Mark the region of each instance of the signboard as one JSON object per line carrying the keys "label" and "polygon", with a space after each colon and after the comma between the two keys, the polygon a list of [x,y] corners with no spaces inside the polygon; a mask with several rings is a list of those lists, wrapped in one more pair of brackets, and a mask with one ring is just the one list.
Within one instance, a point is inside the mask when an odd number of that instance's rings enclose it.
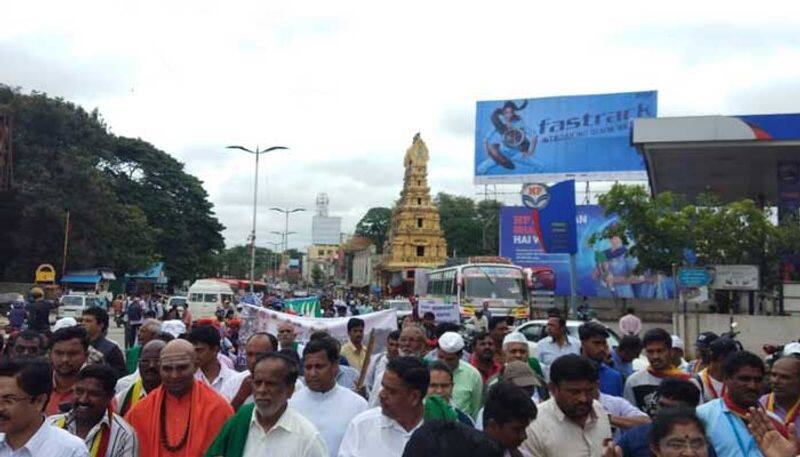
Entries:
{"label": "signboard", "polygon": [[458,303],[445,303],[432,299],[420,298],[418,304],[418,311],[421,318],[427,312],[432,312],[435,316],[436,323],[449,323],[460,324],[460,312]]}
{"label": "signboard", "polygon": [[540,98],[535,99],[482,101],[477,103],[475,145],[475,184],[508,183],[521,183],[534,181],[551,182],[578,177],[587,180],[647,180],[642,158],[630,144],[631,126],[634,118],[651,118],[657,116],[657,91]]}
{"label": "signboard", "polygon": [[708,285],[711,282],[712,276],[711,272],[704,268],[681,268],[678,272],[678,283],[681,288],[696,288]]}
{"label": "signboard", "polygon": [[576,237],[576,227],[575,182],[570,180],[549,187],[539,184],[529,184],[523,187],[523,201],[526,206],[503,206],[500,212],[500,255],[511,259],[516,264],[529,260],[537,253],[573,253],[577,252]]}
{"label": "signboard", "polygon": [[715,274],[713,281],[713,288],[719,290],[730,290],[757,291],[759,288],[759,268],[755,265],[715,265],[713,268]]}
{"label": "signboard", "polygon": [[56,275],[55,270],[53,266],[49,264],[42,264],[37,267],[35,274],[35,283],[44,283],[48,282],[51,283],[55,283]]}
{"label": "signboard", "polygon": [[[639,261],[628,253],[635,240],[627,244],[617,237],[600,239],[593,244],[589,242],[592,235],[603,232],[606,228],[616,223],[618,218],[615,214],[606,215],[599,205],[577,205],[576,210],[576,231],[577,251],[575,257],[577,295],[590,297],[671,299],[675,297],[675,281],[667,276],[648,271],[638,274],[633,272]],[[522,256],[518,257],[509,256],[513,263],[531,269],[533,275],[541,280],[535,282],[536,292],[553,292],[557,296],[570,296],[570,255],[541,252],[526,253]]]}

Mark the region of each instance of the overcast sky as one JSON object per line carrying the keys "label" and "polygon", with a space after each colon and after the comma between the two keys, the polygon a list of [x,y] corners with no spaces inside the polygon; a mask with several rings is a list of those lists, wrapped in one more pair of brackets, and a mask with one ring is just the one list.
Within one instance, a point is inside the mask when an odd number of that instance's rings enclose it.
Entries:
{"label": "overcast sky", "polygon": [[309,245],[315,194],[328,192],[331,214],[343,217],[343,230],[349,233],[370,206],[391,206],[402,186],[402,157],[414,134],[420,131],[431,152],[429,174],[432,193],[443,191],[472,196],[480,189],[472,184],[475,100],[648,90],[659,90],[659,115],[772,113],[800,111],[800,2],[662,1],[561,2],[369,1],[137,1],[45,1],[5,2],[0,30],[0,82],[63,97],[90,109],[98,108],[114,133],[146,140],[176,157],[205,184],[229,245],[246,243],[252,216],[253,157],[223,148],[230,144],[291,147],[263,157],[261,164],[258,241],[278,240],[270,231],[283,229],[283,217],[267,209],[271,206],[306,207],[309,211],[292,217],[290,248]]}

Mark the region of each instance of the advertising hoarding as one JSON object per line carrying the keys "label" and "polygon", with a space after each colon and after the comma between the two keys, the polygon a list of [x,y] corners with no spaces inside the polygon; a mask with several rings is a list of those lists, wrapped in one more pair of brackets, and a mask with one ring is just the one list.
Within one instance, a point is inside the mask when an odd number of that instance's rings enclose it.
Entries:
{"label": "advertising hoarding", "polygon": [[341,218],[317,215],[312,216],[312,244],[317,245],[338,245],[341,241]]}
{"label": "advertising hoarding", "polygon": [[[648,298],[667,299],[675,297],[675,285],[673,279],[663,275],[649,272],[638,275],[632,272],[639,262],[627,252],[633,243],[626,245],[618,238],[602,239],[591,245],[589,240],[593,234],[602,232],[617,221],[617,215],[605,215],[603,209],[598,205],[577,205],[576,210],[577,251],[575,256],[577,295],[591,297]],[[570,265],[569,255],[538,252],[520,258],[514,257],[515,251],[504,250],[500,253],[508,257],[516,264],[547,275],[553,274],[554,280],[546,283],[552,285],[551,290],[558,296],[570,296]],[[507,236],[501,223],[501,238]]]}
{"label": "advertising hoarding", "polygon": [[717,290],[730,290],[753,291],[759,290],[759,267],[756,265],[715,265],[713,268],[714,275],[713,282],[713,288]]}
{"label": "advertising hoarding", "polygon": [[474,171],[476,184],[519,183],[535,181],[550,182],[573,178],[589,180],[647,180],[642,158],[630,144],[632,119],[656,117],[657,113],[657,91],[641,92],[540,98],[535,99],[482,101],[477,102]]}

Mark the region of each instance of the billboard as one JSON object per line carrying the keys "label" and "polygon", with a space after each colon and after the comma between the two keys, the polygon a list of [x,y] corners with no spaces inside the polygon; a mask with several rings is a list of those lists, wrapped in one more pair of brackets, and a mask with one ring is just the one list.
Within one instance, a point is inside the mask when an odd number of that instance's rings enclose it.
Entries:
{"label": "billboard", "polygon": [[[575,256],[577,295],[592,297],[645,298],[670,299],[675,297],[675,287],[673,279],[665,276],[648,272],[638,275],[632,272],[639,262],[627,252],[632,245],[626,245],[618,238],[602,239],[591,245],[589,240],[593,234],[601,232],[617,221],[617,215],[606,216],[600,205],[577,205],[576,210],[577,251]],[[563,296],[570,295],[570,265],[569,255],[540,252],[521,258],[509,257],[515,264],[531,269],[536,273],[544,272],[554,277],[554,281],[547,281],[556,295]],[[506,254],[515,254],[508,251],[500,251]]]}
{"label": "billboard", "polygon": [[503,206],[500,211],[500,256],[523,261],[541,253],[576,253],[576,228],[575,181],[569,180],[550,186],[539,184],[528,184],[523,186],[522,201],[525,206]]}
{"label": "billboard", "polygon": [[539,98],[535,99],[482,101],[477,103],[474,171],[476,184],[519,183],[534,181],[554,182],[572,178],[591,180],[647,180],[642,158],[630,143],[632,119],[655,117],[657,113],[657,91],[626,93]]}
{"label": "billboard", "polygon": [[341,218],[318,215],[314,215],[312,218],[312,244],[317,245],[338,245],[341,241]]}

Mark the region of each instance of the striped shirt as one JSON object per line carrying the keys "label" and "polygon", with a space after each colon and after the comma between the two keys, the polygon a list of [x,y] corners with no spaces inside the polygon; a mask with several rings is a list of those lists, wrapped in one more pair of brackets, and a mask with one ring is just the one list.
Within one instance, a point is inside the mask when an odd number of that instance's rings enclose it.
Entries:
{"label": "striped shirt", "polygon": [[[94,425],[83,441],[90,450],[97,434],[100,433],[102,425],[110,425],[110,431],[109,444],[105,456],[97,456],[101,457],[139,457],[139,444],[134,429],[121,417],[115,413],[111,413],[109,418],[109,414],[104,414],[100,422]],[[66,430],[76,436],[76,425],[74,413],[68,413],[52,416],[47,418],[48,422],[52,425]]]}

